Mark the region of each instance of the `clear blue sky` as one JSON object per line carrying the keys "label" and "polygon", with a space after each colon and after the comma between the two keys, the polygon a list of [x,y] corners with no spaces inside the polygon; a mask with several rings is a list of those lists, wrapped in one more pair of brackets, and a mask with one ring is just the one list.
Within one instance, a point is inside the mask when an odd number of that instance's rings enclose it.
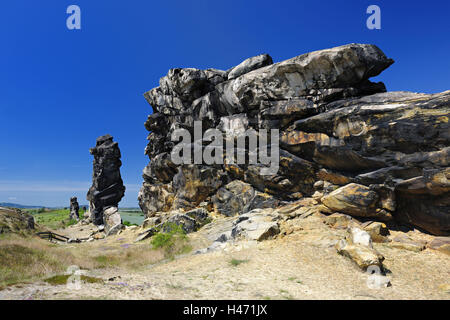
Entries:
{"label": "clear blue sky", "polygon": [[[118,141],[122,152],[122,176],[128,189],[121,206],[137,206],[137,193],[142,181],[142,170],[149,160],[144,154],[147,133],[143,124],[151,110],[141,94],[158,85],[159,78],[173,67],[219,68],[228,69],[248,57],[268,52],[276,62],[310,51],[356,42],[375,44],[397,62],[376,79],[384,82],[389,90],[406,90],[431,93],[450,89],[450,5],[448,1],[360,1],[206,0],[162,1],[38,0],[2,1],[0,11],[0,202],[53,206],[69,206],[69,197],[76,194],[84,205],[92,173],[92,157],[89,152],[97,136],[109,133]],[[73,31],[66,29],[66,8],[72,3],[81,7],[82,30]],[[381,30],[367,30],[366,25],[366,9],[371,3],[381,7]]]}

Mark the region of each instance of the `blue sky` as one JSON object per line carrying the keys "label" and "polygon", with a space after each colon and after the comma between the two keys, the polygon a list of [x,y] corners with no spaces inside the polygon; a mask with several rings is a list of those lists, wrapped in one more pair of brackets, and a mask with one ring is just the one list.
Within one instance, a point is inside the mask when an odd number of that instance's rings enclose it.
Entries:
{"label": "blue sky", "polygon": [[[109,133],[118,141],[122,152],[122,175],[128,191],[120,206],[136,206],[142,171],[148,160],[144,153],[147,133],[143,125],[151,109],[141,94],[158,85],[159,79],[172,67],[187,67],[228,69],[248,57],[268,52],[276,62],[307,52],[355,42],[375,44],[397,62],[376,79],[385,83],[389,91],[404,90],[431,93],[450,89],[450,22],[450,5],[448,1],[275,1],[251,0],[117,1],[84,0],[32,1],[15,0],[2,3],[0,12],[0,201],[49,206],[68,206],[70,196],[75,195],[84,203],[92,172],[92,156],[88,153],[98,136]],[[81,9],[81,30],[67,30],[66,25],[66,7],[76,3]],[[366,9],[371,3],[381,7],[381,30],[366,29]]]}

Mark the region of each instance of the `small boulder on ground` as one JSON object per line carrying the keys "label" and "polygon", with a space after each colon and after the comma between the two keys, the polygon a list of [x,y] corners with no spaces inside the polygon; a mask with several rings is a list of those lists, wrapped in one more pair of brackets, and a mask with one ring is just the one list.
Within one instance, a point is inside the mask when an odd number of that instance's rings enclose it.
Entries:
{"label": "small boulder on ground", "polygon": [[413,239],[407,235],[405,234],[401,234],[392,238],[392,242],[389,243],[389,246],[394,248],[406,250],[415,252],[419,252],[425,249],[426,245],[426,241]]}
{"label": "small boulder on ground", "polygon": [[371,221],[361,224],[361,226],[365,231],[369,233],[373,242],[383,243],[385,242],[389,242],[389,239],[386,237],[390,234],[387,227],[384,223],[378,222]]}
{"label": "small boulder on ground", "polygon": [[335,247],[338,253],[349,258],[355,262],[361,269],[366,270],[369,266],[374,266],[378,267],[382,270],[382,264],[384,257],[378,252],[373,248],[372,241],[369,234],[365,231],[361,229],[357,228],[349,228],[348,233],[346,239],[339,240]]}
{"label": "small boulder on ground", "polygon": [[427,247],[434,250],[437,250],[444,253],[448,255],[450,255],[450,237],[436,237],[429,243],[428,243]]}

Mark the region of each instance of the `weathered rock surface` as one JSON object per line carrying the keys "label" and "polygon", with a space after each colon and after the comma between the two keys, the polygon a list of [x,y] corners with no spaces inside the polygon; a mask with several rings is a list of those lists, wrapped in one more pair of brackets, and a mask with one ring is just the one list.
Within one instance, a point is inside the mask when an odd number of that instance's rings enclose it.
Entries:
{"label": "weathered rock surface", "polygon": [[414,240],[412,239],[405,234],[404,234],[393,237],[392,242],[390,242],[388,246],[396,248],[410,251],[419,252],[425,249],[426,245],[426,241]]}
{"label": "weathered rock surface", "polygon": [[90,204],[91,219],[94,224],[99,225],[104,224],[104,210],[108,207],[117,207],[125,192],[125,188],[120,173],[120,168],[122,164],[120,160],[121,155],[118,143],[113,141],[113,137],[108,134],[97,138],[95,147],[90,149],[90,153],[94,156],[93,169],[93,182],[87,194],[87,199]]}
{"label": "weathered rock surface", "polygon": [[246,214],[241,215],[234,224],[233,228],[231,231],[231,238],[243,238],[249,240],[253,240],[260,241],[269,239],[275,236],[280,233],[279,225],[277,221],[278,217],[276,214],[271,214],[266,210],[256,209],[251,211]]}
{"label": "weathered rock surface", "polygon": [[236,78],[251,71],[258,69],[265,66],[273,64],[272,58],[268,55],[267,54],[263,54],[261,55],[249,58],[245,60],[237,66],[231,69],[228,73],[228,80],[231,80]]}
{"label": "weathered rock surface", "polygon": [[450,255],[450,237],[436,237],[436,238],[431,241],[431,242],[427,244],[427,247],[431,249],[440,251],[449,255]]}
{"label": "weathered rock surface", "polygon": [[70,200],[70,219],[77,220],[78,222],[79,218],[79,205],[77,199],[77,197],[72,197]]}
{"label": "weathered rock surface", "polygon": [[[227,71],[214,69],[200,70],[191,68],[172,69],[160,81],[160,86],[143,94],[154,110],[144,125],[149,132],[146,154],[152,159],[143,174],[144,183],[139,195],[141,209],[150,217],[161,211],[172,212],[191,210],[206,202],[210,204],[210,209],[225,215],[240,215],[257,208],[275,207],[279,204],[311,196],[321,204],[321,212],[328,214],[335,212],[346,214],[361,219],[411,225],[436,235],[450,235],[450,192],[449,175],[450,133],[448,121],[450,110],[450,91],[436,94],[423,94],[408,92],[387,92],[383,83],[373,83],[368,79],[378,75],[394,62],[374,45],[351,44],[309,53],[274,64],[268,54],[254,57]],[[245,134],[246,130],[278,129],[280,134],[279,171],[270,175],[262,175],[260,169],[267,167],[261,163],[232,164],[226,161],[221,164],[173,164],[170,155],[178,141],[172,141],[171,136],[176,129],[185,128],[193,135],[195,121],[201,121],[203,133],[208,129],[216,129],[225,134],[224,141],[234,141]],[[210,142],[200,137],[194,137],[195,143],[202,146],[202,152]],[[272,151],[273,143],[268,141],[267,148]],[[254,207],[255,198],[259,199]]]}
{"label": "weathered rock surface", "polygon": [[351,183],[338,189],[323,197],[321,201],[324,205],[333,210],[336,211],[359,217],[373,217],[382,220],[389,220],[393,218],[390,212],[385,210],[380,203],[380,199],[378,193],[365,186]]}
{"label": "weathered rock surface", "polygon": [[384,257],[373,248],[372,241],[370,236],[367,232],[362,230],[358,228],[350,228],[348,231],[348,236],[344,239],[340,240],[336,245],[337,252],[349,258],[355,262],[361,269],[365,270],[371,266],[378,266],[381,270]]}
{"label": "weathered rock surface", "polygon": [[30,231],[34,229],[35,227],[34,219],[32,215],[24,212],[19,209],[8,208],[0,207],[0,234],[9,233],[25,233]]}
{"label": "weathered rock surface", "polygon": [[103,221],[104,229],[106,236],[117,234],[122,228],[123,230],[122,220],[117,207],[107,207],[107,208],[103,210]]}

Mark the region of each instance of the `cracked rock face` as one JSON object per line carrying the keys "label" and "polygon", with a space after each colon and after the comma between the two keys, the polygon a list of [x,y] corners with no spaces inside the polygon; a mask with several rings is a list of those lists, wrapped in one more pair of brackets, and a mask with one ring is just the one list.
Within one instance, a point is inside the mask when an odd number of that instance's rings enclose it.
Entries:
{"label": "cracked rock face", "polygon": [[[450,133],[448,119],[450,108],[450,91],[434,94],[423,94],[408,92],[387,92],[384,83],[373,83],[368,79],[378,75],[394,62],[374,45],[350,44],[334,48],[311,52],[275,64],[268,54],[250,58],[228,71],[214,69],[200,70],[192,68],[172,69],[160,81],[160,86],[143,94],[154,110],[145,123],[149,142],[145,151],[151,160],[143,173],[144,183],[139,195],[140,206],[149,218],[161,211],[192,210],[204,202],[210,203],[210,209],[228,216],[243,214],[254,209],[272,207],[314,195],[316,182],[332,187],[315,196],[322,204],[324,211],[342,213],[356,217],[412,225],[436,235],[450,235],[450,186],[449,177]],[[203,130],[216,129],[224,133],[224,147],[226,139],[234,140],[249,129],[279,129],[279,171],[270,175],[261,175],[262,164],[208,164],[204,163],[176,165],[171,160],[171,152],[178,141],[172,141],[171,136],[175,129],[185,128],[194,136],[194,121],[201,121]],[[204,148],[210,143],[204,140],[200,143]]]}
{"label": "cracked rock face", "polygon": [[87,199],[90,204],[91,219],[95,225],[103,225],[104,216],[104,210],[110,207],[117,207],[125,192],[125,188],[120,173],[120,168],[122,164],[120,159],[121,155],[118,143],[113,141],[113,137],[108,135],[97,137],[96,146],[90,149],[90,153],[94,156],[93,169],[93,182],[88,192]]}

